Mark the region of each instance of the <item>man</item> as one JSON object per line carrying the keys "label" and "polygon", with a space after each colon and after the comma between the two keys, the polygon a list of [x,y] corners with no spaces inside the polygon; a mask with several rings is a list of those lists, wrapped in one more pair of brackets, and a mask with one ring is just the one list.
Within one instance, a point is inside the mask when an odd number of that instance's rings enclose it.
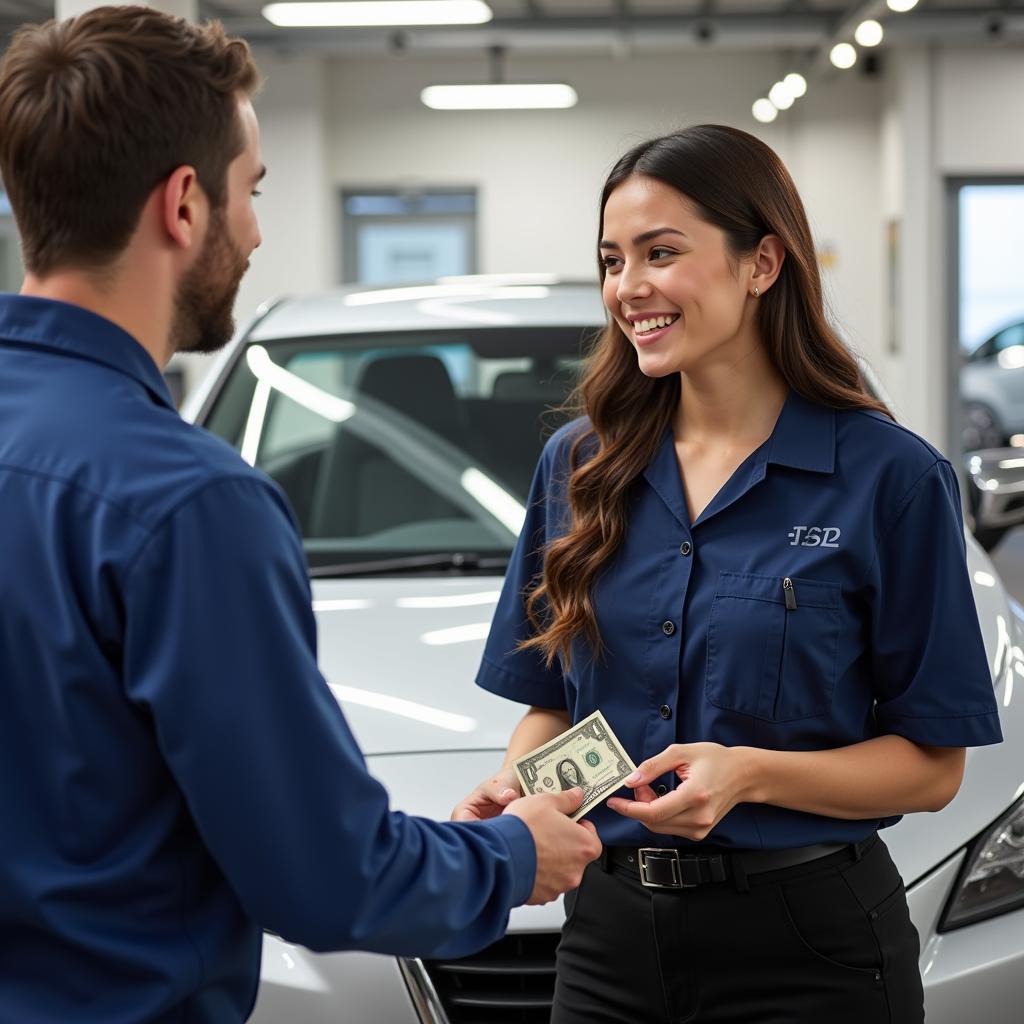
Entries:
{"label": "man", "polygon": [[159,372],[175,350],[212,351],[229,340],[236,289],[259,235],[251,198],[262,175],[257,122],[250,101],[259,79],[245,43],[141,7],[98,9],[69,21],[21,30],[0,69],[0,167],[21,231],[27,275],[21,296],[0,297],[0,1020],[16,1022],[232,1022],[248,1017],[256,994],[262,927],[315,949],[358,948],[393,953],[461,955],[500,936],[514,903],[547,901],[574,885],[601,847],[592,830],[569,820],[581,792],[523,799],[491,822],[439,824],[390,811],[315,663],[315,627],[301,544],[281,491],[219,441],[179,420]]}

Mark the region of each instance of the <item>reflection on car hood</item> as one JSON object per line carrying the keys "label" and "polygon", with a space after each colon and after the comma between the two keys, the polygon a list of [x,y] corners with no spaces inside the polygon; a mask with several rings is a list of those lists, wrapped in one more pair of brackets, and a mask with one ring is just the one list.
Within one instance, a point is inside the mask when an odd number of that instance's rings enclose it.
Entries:
{"label": "reflection on car hood", "polygon": [[[479,689],[473,683],[502,580],[496,577],[467,578],[319,580],[314,583],[314,603],[319,623],[320,664],[376,774],[389,787],[395,808],[430,817],[446,817],[454,803],[498,761],[524,708]],[[955,801],[940,814],[911,814],[883,834],[908,884],[948,857],[994,821],[1024,789],[1019,752],[1024,746],[1024,685],[1014,690],[1014,677],[1024,677],[1024,625],[1008,604],[1004,590],[986,554],[968,537],[968,563],[989,658],[993,666],[1005,740],[1001,745],[970,749],[964,783]]]}
{"label": "reflection on car hood", "polygon": [[524,709],[473,685],[502,578],[475,576],[463,578],[322,580],[314,582],[314,609],[318,620],[321,669],[340,702],[363,749],[368,754],[491,748],[503,750]]}

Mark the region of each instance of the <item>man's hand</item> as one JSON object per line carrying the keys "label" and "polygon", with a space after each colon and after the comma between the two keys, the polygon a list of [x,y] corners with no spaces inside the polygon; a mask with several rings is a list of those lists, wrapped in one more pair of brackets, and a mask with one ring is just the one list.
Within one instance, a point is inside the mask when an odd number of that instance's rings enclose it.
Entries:
{"label": "man's hand", "polygon": [[588,822],[575,823],[568,816],[578,809],[583,800],[583,789],[577,788],[562,793],[533,795],[516,800],[507,806],[503,813],[518,816],[528,825],[536,846],[537,866],[534,888],[527,903],[531,905],[543,904],[555,899],[558,895],[579,886],[585,867],[602,853],[602,845],[592,824]]}
{"label": "man's hand", "polygon": [[492,818],[502,813],[509,804],[522,796],[521,786],[513,768],[503,768],[492,777],[479,784],[472,792],[457,804],[451,815],[453,821],[477,821]]}

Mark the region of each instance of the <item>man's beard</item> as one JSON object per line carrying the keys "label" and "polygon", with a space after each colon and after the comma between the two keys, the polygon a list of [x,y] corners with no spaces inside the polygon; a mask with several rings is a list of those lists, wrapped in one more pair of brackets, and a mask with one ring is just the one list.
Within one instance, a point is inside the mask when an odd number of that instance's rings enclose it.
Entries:
{"label": "man's beard", "polygon": [[234,334],[233,308],[241,280],[248,267],[248,261],[230,237],[224,209],[212,210],[207,236],[202,251],[181,280],[175,297],[170,340],[174,351],[208,354],[224,347]]}

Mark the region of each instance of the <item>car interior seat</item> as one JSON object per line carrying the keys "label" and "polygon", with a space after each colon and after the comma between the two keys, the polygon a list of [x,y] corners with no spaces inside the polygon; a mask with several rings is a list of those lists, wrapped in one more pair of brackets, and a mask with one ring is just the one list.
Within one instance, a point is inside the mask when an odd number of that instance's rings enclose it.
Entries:
{"label": "car interior seat", "polygon": [[[356,436],[344,421],[339,424],[324,460],[313,503],[309,535],[316,537],[361,537],[408,523],[431,519],[465,518],[464,512],[402,465],[399,458],[376,445]],[[457,396],[444,363],[436,356],[423,354],[380,356],[366,365],[353,396],[357,406],[362,394],[394,409],[441,438],[459,446],[465,431]]]}

